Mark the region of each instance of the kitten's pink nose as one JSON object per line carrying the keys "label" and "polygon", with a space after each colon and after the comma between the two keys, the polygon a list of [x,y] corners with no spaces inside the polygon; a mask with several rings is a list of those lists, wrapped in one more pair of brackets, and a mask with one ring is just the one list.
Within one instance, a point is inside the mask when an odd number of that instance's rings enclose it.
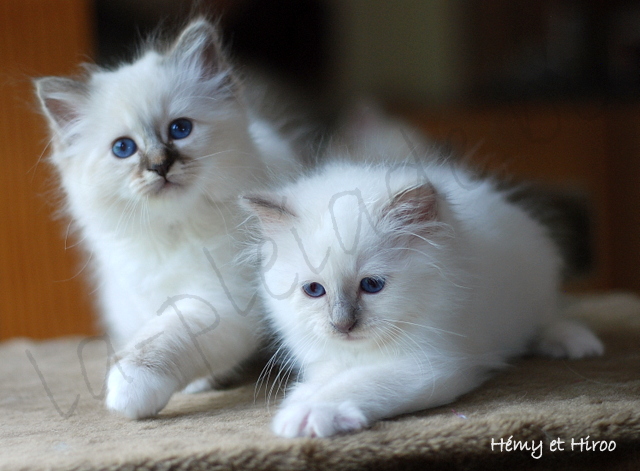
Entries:
{"label": "kitten's pink nose", "polygon": [[331,322],[332,327],[338,331],[342,333],[349,333],[354,328],[357,323],[357,319],[353,318],[340,319],[342,320],[335,322]]}

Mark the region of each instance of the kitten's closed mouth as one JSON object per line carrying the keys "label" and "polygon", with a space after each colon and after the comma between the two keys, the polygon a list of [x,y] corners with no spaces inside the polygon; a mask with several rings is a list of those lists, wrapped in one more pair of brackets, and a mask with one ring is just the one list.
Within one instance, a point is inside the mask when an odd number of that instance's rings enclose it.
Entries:
{"label": "kitten's closed mouth", "polygon": [[159,195],[166,192],[170,191],[174,191],[181,187],[182,185],[174,181],[167,179],[157,181],[152,189],[152,193],[155,195]]}
{"label": "kitten's closed mouth", "polygon": [[338,335],[340,339],[350,342],[361,341],[366,339],[366,337],[360,336],[356,336],[351,333],[342,333]]}

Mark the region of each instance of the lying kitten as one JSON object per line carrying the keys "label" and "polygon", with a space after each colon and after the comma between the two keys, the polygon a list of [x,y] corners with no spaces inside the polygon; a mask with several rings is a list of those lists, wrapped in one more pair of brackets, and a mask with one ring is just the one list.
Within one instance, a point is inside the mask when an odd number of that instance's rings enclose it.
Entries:
{"label": "lying kitten", "polygon": [[522,209],[510,203],[491,181],[475,179],[467,170],[435,162],[421,167],[333,163],[277,192],[247,194],[242,202],[259,220],[263,237],[258,252],[262,264],[262,294],[274,326],[300,372],[301,380],[291,388],[273,422],[273,431],[282,437],[325,436],[361,429],[380,419],[445,404],[478,386],[491,371],[504,365],[508,358],[530,352],[556,357],[578,358],[603,353],[603,345],[585,326],[559,316],[558,304],[561,258],[545,229]]}
{"label": "lying kitten", "polygon": [[[250,126],[237,82],[223,55],[214,29],[204,19],[192,22],[166,50],[150,49],[135,61],[113,70],[92,69],[84,80],[50,77],[36,80],[37,92],[51,129],[53,149],[51,159],[58,171],[69,212],[91,257],[103,321],[112,342],[119,348],[118,361],[108,375],[107,407],[132,419],[153,415],[163,408],[173,393],[200,377],[210,378],[234,368],[256,350],[259,329],[254,300],[246,287],[250,272],[234,263],[238,236],[237,195],[267,179],[266,157],[260,156],[249,133]],[[208,378],[195,383],[192,389],[208,386]],[[281,154],[279,172],[290,163]],[[266,132],[260,133],[264,142],[270,139]]]}

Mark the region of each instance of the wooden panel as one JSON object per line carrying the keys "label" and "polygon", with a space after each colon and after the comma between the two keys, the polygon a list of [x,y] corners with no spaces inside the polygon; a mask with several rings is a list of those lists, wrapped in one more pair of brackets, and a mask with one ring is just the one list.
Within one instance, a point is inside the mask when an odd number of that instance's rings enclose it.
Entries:
{"label": "wooden panel", "polygon": [[50,182],[52,174],[46,163],[38,160],[45,151],[46,139],[44,120],[38,116],[30,78],[35,76],[72,74],[77,71],[77,65],[86,59],[90,48],[91,11],[89,1],[73,0],[9,0],[0,2],[0,156],[2,167],[0,174],[0,337],[25,336],[44,338],[67,334],[88,334],[94,332],[87,285],[76,275],[82,266],[78,248],[65,250],[64,235],[67,223],[52,221],[53,194],[46,192],[54,187]]}
{"label": "wooden panel", "polygon": [[472,162],[500,174],[560,185],[586,192],[592,202],[596,219],[595,229],[596,271],[589,279],[574,285],[575,289],[596,288],[600,289],[613,287],[611,217],[609,210],[609,199],[610,169],[608,163],[608,146],[607,133],[610,111],[606,106],[598,104],[577,105],[573,104],[525,104],[478,109],[450,110],[430,114],[420,113],[408,114],[410,118],[432,136],[446,142],[458,152],[466,153]]}
{"label": "wooden panel", "polygon": [[634,105],[620,105],[611,116],[608,133],[609,137],[609,150],[611,170],[611,193],[609,203],[609,208],[612,220],[612,229],[614,236],[612,242],[612,257],[615,268],[613,276],[613,283],[616,288],[628,289],[640,293],[640,106]]}

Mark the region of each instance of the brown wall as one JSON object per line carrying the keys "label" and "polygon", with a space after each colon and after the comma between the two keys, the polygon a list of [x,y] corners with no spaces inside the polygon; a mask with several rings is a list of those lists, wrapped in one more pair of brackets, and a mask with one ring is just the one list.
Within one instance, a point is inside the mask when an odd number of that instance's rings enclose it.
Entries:
{"label": "brown wall", "polygon": [[0,180],[0,338],[23,336],[43,338],[75,333],[91,333],[93,323],[85,284],[76,275],[81,267],[78,248],[65,250],[64,237],[66,223],[52,221],[52,195],[45,192],[52,187],[46,183],[52,174],[46,163],[39,161],[46,149],[46,137],[43,119],[35,113],[36,108],[30,78],[34,76],[71,74],[77,71],[77,65],[88,58],[86,54],[91,51],[89,2],[78,0],[11,0],[0,2]]}
{"label": "brown wall", "polygon": [[610,182],[610,193],[609,208],[612,225],[611,229],[612,265],[614,269],[612,275],[612,285],[618,288],[631,289],[640,294],[640,104],[618,106],[607,123],[608,141],[608,155]]}

